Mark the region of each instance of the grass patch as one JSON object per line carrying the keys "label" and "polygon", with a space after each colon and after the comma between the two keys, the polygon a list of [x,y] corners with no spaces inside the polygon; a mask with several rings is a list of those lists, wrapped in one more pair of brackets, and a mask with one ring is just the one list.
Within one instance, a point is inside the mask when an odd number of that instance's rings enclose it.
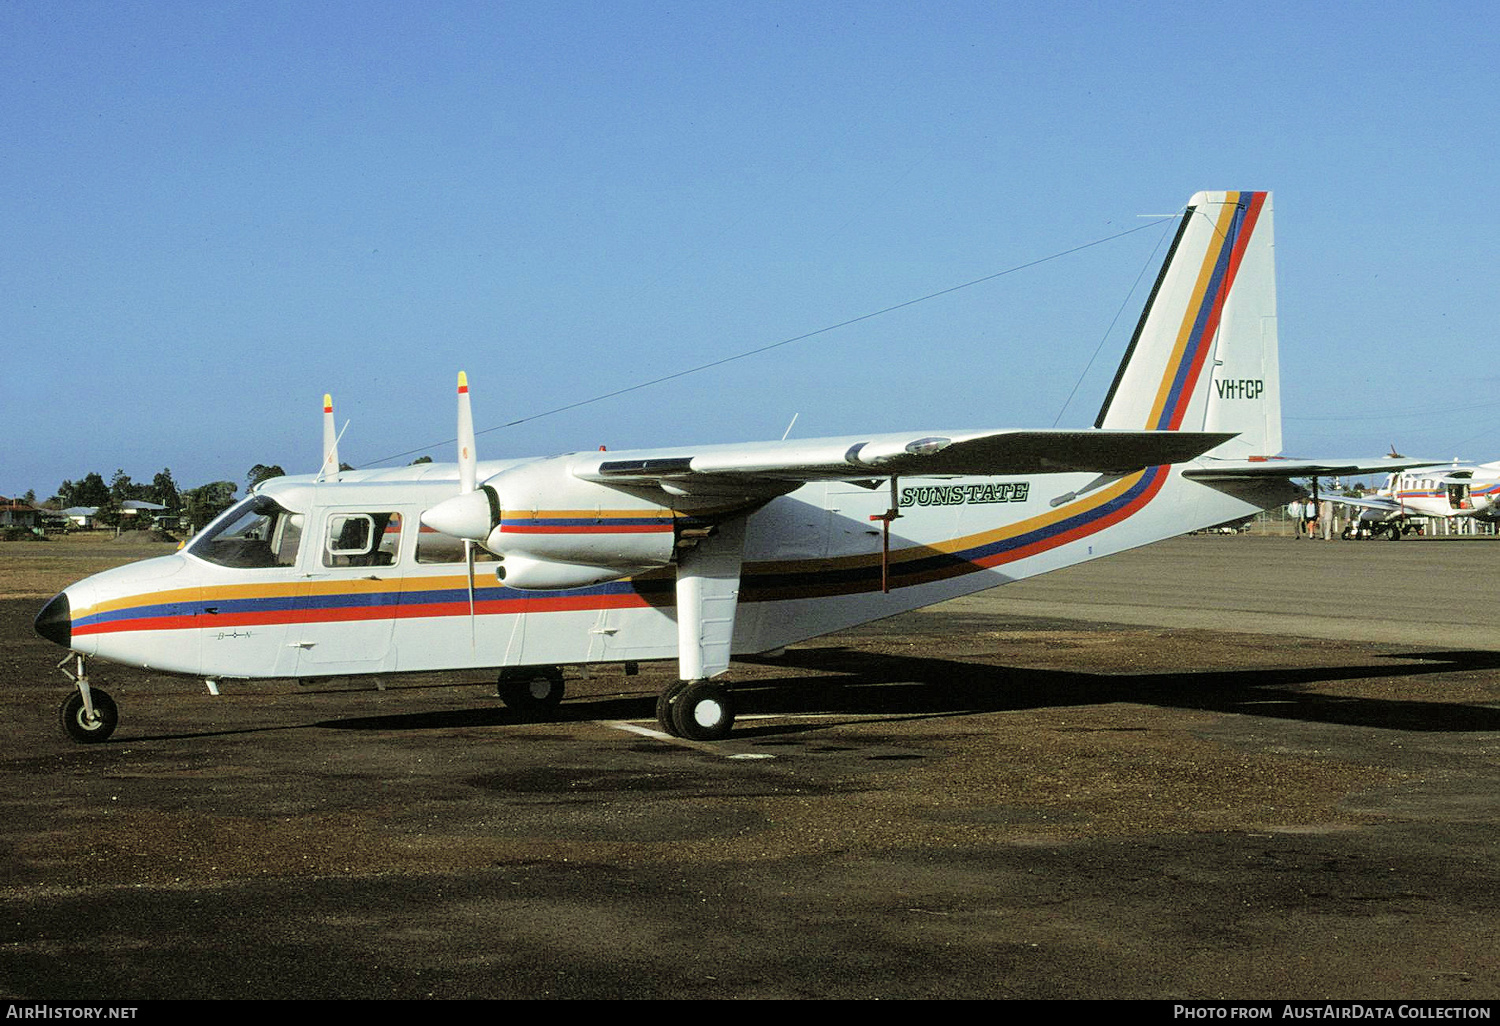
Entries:
{"label": "grass patch", "polygon": [[49,537],[51,543],[39,545],[29,541],[0,541],[0,598],[47,598],[87,576],[138,560],[172,553],[179,547],[173,542],[116,541],[112,534],[105,532],[77,532]]}

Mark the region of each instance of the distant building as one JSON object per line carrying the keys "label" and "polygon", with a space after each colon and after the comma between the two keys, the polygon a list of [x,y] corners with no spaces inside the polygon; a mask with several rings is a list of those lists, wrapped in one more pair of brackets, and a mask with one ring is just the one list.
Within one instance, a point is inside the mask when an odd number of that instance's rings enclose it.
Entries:
{"label": "distant building", "polygon": [[41,527],[42,511],[21,500],[0,497],[0,528],[9,527],[20,527],[30,529]]}
{"label": "distant building", "polygon": [[[167,515],[167,506],[140,500],[125,500],[120,505],[123,527],[123,516],[141,517],[136,523],[171,531],[177,529],[178,519],[176,515]],[[145,527],[138,527],[135,529],[145,529]]]}
{"label": "distant building", "polygon": [[144,513],[158,515],[166,511],[166,506],[140,500],[125,500],[120,503],[120,511],[123,516],[136,516]]}
{"label": "distant building", "polygon": [[63,511],[63,515],[76,527],[84,529],[94,529],[94,519],[98,513],[98,507],[71,507]]}

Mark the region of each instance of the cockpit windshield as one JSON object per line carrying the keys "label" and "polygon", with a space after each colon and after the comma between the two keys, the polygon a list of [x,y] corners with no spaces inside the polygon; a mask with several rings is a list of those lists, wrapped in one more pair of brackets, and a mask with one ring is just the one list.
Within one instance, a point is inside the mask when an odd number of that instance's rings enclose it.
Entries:
{"label": "cockpit windshield", "polygon": [[240,568],[290,567],[295,565],[302,534],[304,515],[286,510],[268,495],[252,495],[207,527],[186,549],[191,555],[222,566]]}

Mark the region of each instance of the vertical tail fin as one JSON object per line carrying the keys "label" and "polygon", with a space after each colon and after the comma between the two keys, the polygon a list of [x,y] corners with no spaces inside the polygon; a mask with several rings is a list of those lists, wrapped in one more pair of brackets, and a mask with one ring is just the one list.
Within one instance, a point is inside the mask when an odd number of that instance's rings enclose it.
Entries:
{"label": "vertical tail fin", "polygon": [[1276,454],[1282,448],[1271,195],[1266,192],[1200,192],[1192,198],[1182,217],[1169,252],[1095,426],[1102,428],[1238,432],[1238,436],[1214,451],[1215,456],[1240,457]]}

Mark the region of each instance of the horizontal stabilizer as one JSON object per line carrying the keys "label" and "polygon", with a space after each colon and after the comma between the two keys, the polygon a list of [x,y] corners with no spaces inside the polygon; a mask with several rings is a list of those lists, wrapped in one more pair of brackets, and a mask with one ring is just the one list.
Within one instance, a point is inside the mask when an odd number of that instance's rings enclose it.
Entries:
{"label": "horizontal stabilizer", "polygon": [[1397,459],[1386,457],[1312,460],[1280,457],[1244,460],[1208,460],[1202,465],[1184,469],[1183,477],[1200,481],[1240,481],[1291,478],[1345,476],[1392,472],[1418,466],[1428,465],[1432,461]]}

